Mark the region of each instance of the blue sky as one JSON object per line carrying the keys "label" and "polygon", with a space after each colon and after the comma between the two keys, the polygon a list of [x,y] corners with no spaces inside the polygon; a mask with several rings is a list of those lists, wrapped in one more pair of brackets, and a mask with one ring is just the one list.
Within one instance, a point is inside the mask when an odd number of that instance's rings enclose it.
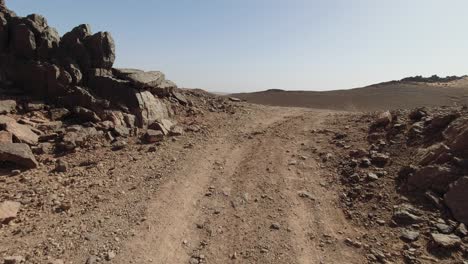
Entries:
{"label": "blue sky", "polygon": [[323,90],[352,88],[414,75],[468,75],[468,1],[464,0],[241,0],[141,0],[137,1],[123,0],[6,0],[8,6],[22,16],[32,13],[39,13],[47,17],[50,25],[56,27],[62,35],[78,24],[86,23],[91,24],[93,31],[110,31],[116,42],[117,56],[116,67],[129,67],[163,71],[169,79],[173,80],[181,87],[202,88],[212,91],[230,92],[253,91],[275,88],[293,90]]}

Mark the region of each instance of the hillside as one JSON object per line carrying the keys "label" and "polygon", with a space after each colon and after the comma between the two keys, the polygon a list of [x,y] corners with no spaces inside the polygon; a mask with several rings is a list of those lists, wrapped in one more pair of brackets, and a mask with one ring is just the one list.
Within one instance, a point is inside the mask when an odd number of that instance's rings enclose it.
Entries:
{"label": "hillside", "polygon": [[245,100],[248,102],[253,103],[276,106],[304,107],[311,108],[354,111],[368,111],[392,109],[407,108],[427,106],[445,106],[464,105],[468,103],[468,77],[463,79],[447,82],[436,82],[432,83],[426,82],[395,81],[377,84],[361,88],[346,90],[325,91],[321,92],[313,91],[292,91],[270,90],[260,92],[233,94],[232,96]]}

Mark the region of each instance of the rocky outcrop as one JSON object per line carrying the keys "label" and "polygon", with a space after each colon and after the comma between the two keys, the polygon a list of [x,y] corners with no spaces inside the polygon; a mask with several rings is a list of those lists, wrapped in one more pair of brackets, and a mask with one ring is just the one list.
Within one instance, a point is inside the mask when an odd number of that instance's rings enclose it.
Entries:
{"label": "rocky outcrop", "polygon": [[[177,87],[175,83],[165,79],[165,75],[159,71],[144,71],[136,69],[113,69],[116,56],[114,40],[109,32],[101,32],[93,33],[89,25],[83,24],[60,36],[55,28],[49,26],[45,17],[36,14],[20,17],[6,7],[4,2],[0,0],[0,88],[16,97],[2,96],[0,102],[0,162],[12,163],[27,168],[33,168],[38,165],[33,153],[37,155],[74,151],[78,148],[89,146],[91,140],[107,139],[112,146],[123,145],[121,138],[132,136],[143,136],[142,139],[151,142],[161,141],[166,136],[181,135],[185,130],[170,120],[173,116],[173,109],[188,107],[191,103]],[[31,100],[45,101],[35,106]],[[151,129],[146,133],[150,125]]]}
{"label": "rocky outcrop", "polygon": [[[401,111],[395,111],[390,114],[386,112],[377,117],[371,129],[372,133],[384,131],[384,137],[391,142],[401,140],[402,137],[406,137],[406,147],[415,148],[412,163],[401,168],[399,175],[404,187],[410,191],[423,194],[434,204],[439,208],[443,208],[444,202],[456,220],[468,225],[468,176],[468,123],[467,112],[465,108],[460,109],[437,109],[433,114],[426,109],[416,109],[407,114]],[[380,128],[376,128],[376,124],[380,124]]]}
{"label": "rocky outcrop", "polygon": [[[108,111],[119,111],[123,114],[136,116],[136,122],[129,122],[131,126],[136,125],[144,128],[155,121],[170,117],[169,97],[176,97],[173,93],[177,87],[173,82],[166,80],[164,74],[158,71],[145,71],[133,69],[112,69],[116,57],[114,40],[109,32],[98,32],[93,34],[89,25],[85,24],[79,25],[61,37],[54,28],[49,26],[46,19],[39,15],[33,14],[26,17],[19,17],[5,7],[0,9],[0,81],[5,84],[12,83],[14,87],[22,88],[26,93],[33,96],[64,107],[78,115],[87,115],[87,120],[94,122],[108,120]],[[93,115],[82,109],[82,108],[92,111]],[[4,114],[9,111],[1,109]],[[181,101],[176,99],[171,102]]]}

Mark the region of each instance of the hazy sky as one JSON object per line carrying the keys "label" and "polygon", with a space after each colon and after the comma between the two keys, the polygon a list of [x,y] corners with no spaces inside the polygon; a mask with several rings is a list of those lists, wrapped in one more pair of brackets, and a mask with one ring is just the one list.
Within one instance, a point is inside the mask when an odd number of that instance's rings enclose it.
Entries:
{"label": "hazy sky", "polygon": [[299,90],[323,90],[351,88],[388,80],[399,79],[412,75],[463,75],[468,73],[468,0],[247,0],[137,0],[6,0],[8,6],[20,15],[38,13],[46,16],[50,25],[56,27],[62,35],[78,24],[90,23],[94,32],[105,30],[111,32],[116,42],[117,58],[115,67],[131,67],[149,70],[161,70],[181,87],[202,88],[212,91],[231,92],[261,90],[274,88]]}

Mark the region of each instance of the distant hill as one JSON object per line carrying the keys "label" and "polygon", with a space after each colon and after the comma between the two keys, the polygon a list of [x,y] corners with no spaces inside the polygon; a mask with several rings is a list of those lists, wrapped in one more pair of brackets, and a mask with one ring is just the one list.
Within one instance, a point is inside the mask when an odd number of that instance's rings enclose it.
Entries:
{"label": "distant hill", "polygon": [[455,76],[443,78],[435,76],[427,78],[419,76],[406,78],[399,81],[393,81],[347,90],[321,91],[287,91],[275,89],[260,92],[232,94],[230,95],[253,103],[278,106],[301,107],[354,111],[368,111],[429,106],[441,106],[468,105],[468,76],[459,77]]}

